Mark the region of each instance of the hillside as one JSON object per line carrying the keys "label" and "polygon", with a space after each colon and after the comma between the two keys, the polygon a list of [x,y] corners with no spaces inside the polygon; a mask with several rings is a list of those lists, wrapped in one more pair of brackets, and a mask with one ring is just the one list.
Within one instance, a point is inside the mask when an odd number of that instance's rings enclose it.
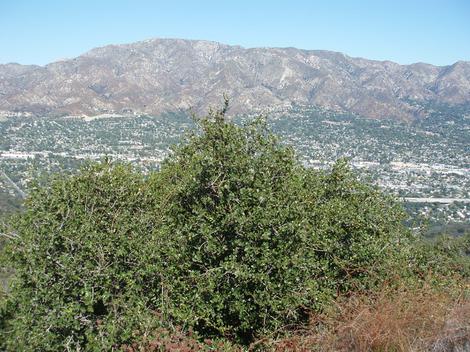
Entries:
{"label": "hillside", "polygon": [[201,111],[220,102],[222,91],[230,96],[232,105],[231,114],[294,105],[313,105],[331,110],[343,111],[373,118],[392,118],[402,120],[410,120],[428,116],[428,105],[443,104],[454,106],[470,104],[470,62],[461,61],[449,66],[440,67],[422,63],[402,65],[388,61],[377,61],[350,57],[338,52],[284,48],[245,48],[212,42],[176,39],[154,39],[123,45],[111,45],[94,49],[76,58],[52,63],[45,66],[25,66],[17,64],[0,65],[0,115],[9,116],[19,112],[37,115],[97,115],[103,113],[152,114],[190,108]]}

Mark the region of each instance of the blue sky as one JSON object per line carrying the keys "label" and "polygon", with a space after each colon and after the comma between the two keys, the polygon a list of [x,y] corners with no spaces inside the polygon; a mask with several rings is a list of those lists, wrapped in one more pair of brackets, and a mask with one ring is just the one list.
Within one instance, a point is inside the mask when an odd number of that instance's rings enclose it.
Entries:
{"label": "blue sky", "polygon": [[0,63],[17,62],[24,64],[44,64],[63,58],[75,57],[94,47],[108,44],[125,43],[156,37],[175,38],[204,39],[251,47],[261,46],[280,47],[292,46],[307,49],[320,49],[340,51],[352,56],[357,56],[380,60],[390,60],[405,64],[416,62],[427,62],[439,65],[447,65],[459,60],[470,60],[470,0],[329,0],[320,1],[280,0],[263,1],[225,0],[212,1],[198,0],[190,1],[174,0],[168,1],[126,0],[0,0]]}

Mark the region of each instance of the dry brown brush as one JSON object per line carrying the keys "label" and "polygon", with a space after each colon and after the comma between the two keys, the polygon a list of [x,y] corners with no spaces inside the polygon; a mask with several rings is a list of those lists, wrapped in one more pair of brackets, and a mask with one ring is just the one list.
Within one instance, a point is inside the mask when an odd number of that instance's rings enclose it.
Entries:
{"label": "dry brown brush", "polygon": [[468,294],[468,287],[452,292],[447,289],[435,289],[426,286],[418,289],[384,290],[373,295],[359,294],[337,300],[332,310],[319,316],[312,317],[311,326],[308,330],[265,345],[267,349],[274,351],[382,351],[432,351],[436,352],[451,351],[470,351],[470,298]]}

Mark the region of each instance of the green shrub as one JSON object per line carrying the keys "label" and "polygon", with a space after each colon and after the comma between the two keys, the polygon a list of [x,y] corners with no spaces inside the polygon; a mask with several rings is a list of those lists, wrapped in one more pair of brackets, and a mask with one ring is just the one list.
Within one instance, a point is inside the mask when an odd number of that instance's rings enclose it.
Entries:
{"label": "green shrub", "polygon": [[268,130],[261,119],[242,127],[227,122],[221,110],[198,122],[202,132],[193,135],[166,160],[160,171],[151,178],[150,183],[162,202],[159,208],[164,221],[157,231],[162,242],[157,249],[167,268],[162,268],[163,290],[167,299],[165,308],[176,320],[184,322],[204,334],[222,334],[247,342],[255,335],[274,331],[288,324],[297,324],[306,318],[306,311],[320,308],[339,292],[355,288],[371,287],[376,279],[383,275],[389,264],[396,262],[408,236],[401,223],[403,214],[390,197],[385,196],[376,189],[358,182],[343,160],[336,164],[331,172],[322,172],[304,168],[296,159],[292,149],[282,145]]}
{"label": "green shrub", "polygon": [[409,247],[409,236],[402,226],[402,211],[391,198],[358,181],[342,160],[329,172],[307,169],[298,162],[292,149],[283,145],[268,131],[264,122],[258,120],[241,127],[226,121],[225,108],[197,121],[200,129],[172,152],[159,171],[145,177],[127,166],[105,162],[82,169],[78,176],[58,177],[47,187],[33,188],[25,205],[25,211],[12,221],[17,237],[9,242],[4,252],[7,264],[15,270],[15,279],[0,318],[1,336],[6,350],[56,351],[65,349],[108,350],[127,344],[158,329],[179,325],[193,328],[201,337],[226,337],[246,344],[255,337],[294,324],[303,324],[309,311],[320,309],[338,294],[353,289],[371,288],[404,259]]}
{"label": "green shrub", "polygon": [[151,211],[152,200],[149,196],[143,176],[122,165],[111,165],[106,162],[83,169],[78,176],[63,178],[59,177],[51,183],[49,187],[32,189],[25,205],[25,211],[12,221],[18,238],[9,243],[5,251],[7,264],[13,266],[15,273],[11,295],[3,314],[12,315],[12,319],[8,319],[3,334],[6,350],[18,350],[57,351],[87,346],[87,350],[102,350],[121,342],[130,340],[134,331],[145,327],[148,311],[148,302],[152,300],[150,288],[159,286],[151,263],[155,260],[147,244],[150,240],[152,224]]}
{"label": "green shrub", "polygon": [[414,273],[421,276],[431,273],[443,284],[446,282],[442,278],[449,280],[468,280],[470,277],[470,232],[459,237],[444,235],[439,235],[432,239],[426,239],[415,242],[413,254],[409,257]]}

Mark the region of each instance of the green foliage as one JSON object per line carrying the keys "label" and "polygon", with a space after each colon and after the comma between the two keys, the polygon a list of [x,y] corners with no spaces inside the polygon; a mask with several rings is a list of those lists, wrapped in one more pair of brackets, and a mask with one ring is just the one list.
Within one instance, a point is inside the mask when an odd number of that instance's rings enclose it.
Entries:
{"label": "green foliage", "polygon": [[466,280],[470,279],[470,232],[462,236],[458,237],[445,235],[441,235],[431,240],[418,241],[415,245],[412,257],[411,255],[413,269],[417,274],[422,275],[429,272],[438,277],[450,279],[462,279]]}
{"label": "green foliage", "polygon": [[371,288],[386,277],[386,273],[403,264],[410,252],[410,236],[402,225],[403,213],[391,198],[382,194],[375,188],[359,182],[342,160],[328,172],[304,168],[296,159],[292,149],[281,144],[260,119],[241,127],[229,122],[225,116],[225,108],[197,121],[200,131],[188,136],[186,142],[176,148],[159,170],[145,177],[128,166],[106,162],[86,167],[76,176],[58,177],[47,187],[39,186],[31,190],[24,212],[11,221],[15,234],[4,252],[6,263],[15,270],[15,278],[0,318],[1,335],[5,350],[55,351],[67,349],[108,350],[131,343],[139,336],[147,336],[157,329],[179,325],[193,328],[202,337],[226,337],[246,344],[257,336],[273,332],[290,324],[303,324],[309,311],[320,309],[338,294],[353,289]]}
{"label": "green foliage", "polygon": [[401,224],[402,214],[390,198],[384,196],[375,189],[358,182],[348,169],[344,161],[339,162],[329,174],[304,168],[295,158],[292,149],[284,146],[266,130],[264,121],[258,120],[244,127],[239,127],[226,121],[222,112],[215,112],[206,119],[198,121],[203,133],[189,137],[188,143],[177,149],[151,181],[165,201],[161,208],[166,220],[160,230],[164,242],[161,255],[170,269],[165,280],[169,298],[169,309],[172,315],[203,332],[224,334],[248,341],[255,334],[273,331],[285,325],[302,321],[307,310],[319,308],[337,293],[356,287],[369,287],[379,270],[385,270],[385,263],[397,258],[400,238],[405,233]]}
{"label": "green foliage", "polygon": [[12,221],[17,236],[8,244],[5,252],[7,261],[15,269],[15,277],[9,302],[4,314],[13,315],[13,319],[9,319],[3,332],[6,350],[29,350],[46,351],[76,349],[80,346],[86,346],[88,350],[100,350],[131,339],[134,329],[145,328],[146,318],[150,313],[147,308],[152,296],[147,294],[148,290],[157,284],[158,279],[151,266],[153,254],[147,245],[152,225],[151,204],[143,177],[126,166],[105,163],[84,168],[78,176],[65,178],[57,177],[48,188],[41,187],[33,189],[25,205],[25,211]]}

